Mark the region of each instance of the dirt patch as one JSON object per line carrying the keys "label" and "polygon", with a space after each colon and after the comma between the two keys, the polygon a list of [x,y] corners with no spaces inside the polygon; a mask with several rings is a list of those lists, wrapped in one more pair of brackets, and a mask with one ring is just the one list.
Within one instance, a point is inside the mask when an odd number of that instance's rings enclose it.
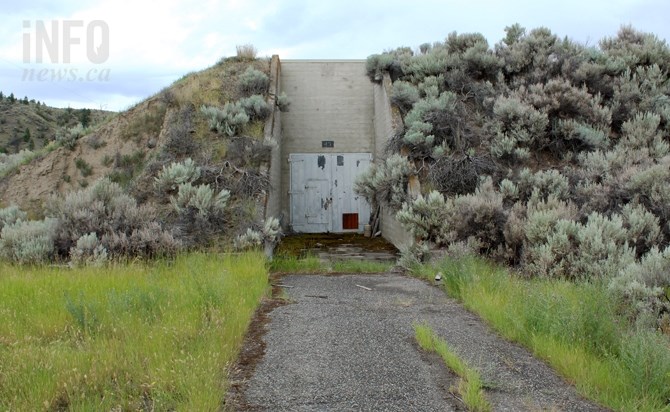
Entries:
{"label": "dirt patch", "polygon": [[276,285],[281,284],[281,276],[273,274],[269,280],[272,285],[272,297],[264,299],[255,314],[246,333],[244,341],[236,362],[230,369],[228,377],[228,388],[223,407],[224,411],[245,411],[254,410],[247,405],[245,394],[245,390],[248,382],[255,372],[257,364],[265,354],[266,344],[263,338],[267,331],[267,325],[269,321],[269,314],[276,308],[290,302],[282,297],[283,291],[282,287]]}
{"label": "dirt patch", "polygon": [[383,251],[392,253],[396,253],[397,249],[391,244],[381,237],[369,238],[357,233],[345,234],[308,234],[290,235],[283,238],[277,249],[276,254],[281,255],[303,257],[308,251],[316,249],[325,249],[334,248],[343,245],[350,245],[359,247],[369,251]]}

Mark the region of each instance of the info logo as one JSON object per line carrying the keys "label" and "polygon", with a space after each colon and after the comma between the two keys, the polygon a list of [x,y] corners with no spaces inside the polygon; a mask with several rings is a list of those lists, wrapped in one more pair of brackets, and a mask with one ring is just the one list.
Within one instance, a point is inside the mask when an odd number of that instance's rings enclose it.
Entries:
{"label": "info logo", "polygon": [[[109,26],[105,21],[96,20],[86,23],[82,20],[52,20],[48,23],[38,19],[34,23],[26,20],[23,24],[23,63],[32,63],[34,58],[34,63],[44,63],[45,51],[49,58],[49,62],[53,64],[69,64],[71,60],[72,49],[76,47],[85,48],[87,58],[90,63],[97,64],[105,63],[109,57]],[[62,48],[62,57],[59,53]]]}

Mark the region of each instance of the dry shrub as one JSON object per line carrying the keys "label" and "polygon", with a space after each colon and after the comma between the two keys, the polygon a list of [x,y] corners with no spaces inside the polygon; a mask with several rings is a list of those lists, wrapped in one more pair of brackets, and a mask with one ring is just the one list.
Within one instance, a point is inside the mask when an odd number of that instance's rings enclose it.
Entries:
{"label": "dry shrub", "polygon": [[192,131],[192,121],[195,111],[195,106],[186,104],[170,119],[167,132],[165,134],[166,138],[163,152],[168,153],[172,156],[179,157],[184,157],[190,155],[195,152],[198,147],[197,143],[194,141]]}
{"label": "dry shrub", "polygon": [[465,194],[474,192],[482,176],[494,176],[498,174],[498,167],[491,157],[485,156],[455,154],[453,155],[441,158],[430,165],[428,176],[429,181],[434,188],[444,194],[449,195]]}
{"label": "dry shrub", "polygon": [[245,44],[241,45],[236,45],[236,55],[239,60],[252,60],[256,59],[257,54],[257,50],[253,44]]}

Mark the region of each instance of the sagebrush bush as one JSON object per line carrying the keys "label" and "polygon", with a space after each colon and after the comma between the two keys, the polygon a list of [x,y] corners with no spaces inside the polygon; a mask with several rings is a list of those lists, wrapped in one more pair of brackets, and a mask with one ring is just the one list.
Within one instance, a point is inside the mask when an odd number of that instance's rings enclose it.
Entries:
{"label": "sagebrush bush", "polygon": [[525,200],[529,199],[536,191],[539,197],[546,199],[550,196],[560,199],[567,199],[570,194],[570,186],[568,178],[562,175],[560,171],[554,169],[541,171],[533,173],[526,167],[520,171],[517,184],[520,197]]}
{"label": "sagebrush bush", "polygon": [[84,136],[88,131],[81,123],[80,123],[75,126],[70,128],[62,128],[57,131],[55,139],[56,143],[71,150],[74,150],[76,143],[80,137]]}
{"label": "sagebrush bush", "polygon": [[257,119],[264,120],[272,113],[272,109],[265,99],[262,95],[253,95],[246,98],[241,99],[239,102],[242,107],[245,111],[248,116],[252,119]]}
{"label": "sagebrush bush", "polygon": [[412,163],[405,157],[395,154],[390,156],[381,164],[373,164],[367,171],[356,178],[354,189],[356,193],[362,196],[374,207],[381,205],[388,205],[395,209],[399,208],[407,199],[407,185],[410,175],[414,173],[415,169]]}
{"label": "sagebrush bush", "polygon": [[416,269],[418,267],[430,257],[430,250],[427,244],[420,242],[413,242],[408,245],[402,246],[400,248],[400,256],[397,263],[400,266],[410,270]]}
{"label": "sagebrush bush", "polygon": [[420,98],[418,89],[415,86],[408,82],[398,81],[393,84],[391,95],[391,101],[400,107],[405,110],[409,110],[416,101]]}
{"label": "sagebrush bush", "polygon": [[104,264],[108,259],[107,249],[103,246],[96,233],[94,232],[81,236],[77,241],[75,246],[70,249],[70,260],[73,265],[88,265],[99,266]]}
{"label": "sagebrush bush", "polygon": [[209,126],[211,130],[223,133],[229,136],[235,136],[243,126],[249,122],[250,118],[245,109],[239,102],[229,103],[231,102],[225,104],[223,108],[221,108],[210,106],[202,106],[200,110],[203,115],[207,118]]}
{"label": "sagebrush bush", "polygon": [[59,228],[59,222],[55,219],[48,219],[37,221],[28,221],[18,220],[14,223],[5,225],[0,232],[0,257],[9,261],[24,264],[37,264],[49,262],[53,257],[55,252],[54,241],[57,235]]}
{"label": "sagebrush bush", "polygon": [[644,206],[640,205],[626,204],[621,212],[624,225],[628,233],[628,240],[631,246],[635,247],[637,257],[639,258],[661,242],[662,236],[659,218],[647,210]]}
{"label": "sagebrush bush", "polygon": [[[609,286],[616,296],[634,309],[634,315],[642,321],[658,321],[661,316],[670,312],[670,247],[660,252],[655,246],[638,262],[631,263],[619,271],[618,275],[612,279]],[[650,315],[646,319],[644,315]],[[654,323],[654,327],[659,326]]]}
{"label": "sagebrush bush", "polygon": [[631,118],[637,113],[653,113],[659,115],[667,127],[670,116],[670,102],[667,96],[670,95],[670,84],[667,80],[667,72],[663,72],[657,63],[649,66],[640,66],[633,68],[627,68],[620,76],[613,78],[613,96],[612,100],[613,114],[613,128],[618,131],[622,124]]}
{"label": "sagebrush bush", "polygon": [[10,154],[0,153],[0,177],[2,177],[14,170],[21,165],[28,162],[37,156],[37,153],[29,150],[24,149],[14,154]]}
{"label": "sagebrush bush", "polygon": [[499,190],[504,200],[509,201],[513,203],[519,198],[519,189],[515,183],[508,179],[503,179],[499,185]]}
{"label": "sagebrush bush", "polygon": [[187,213],[194,211],[198,218],[205,220],[211,217],[220,215],[224,212],[231,193],[227,190],[221,190],[217,195],[209,184],[205,184],[194,186],[190,183],[184,183],[179,185],[177,196],[171,198],[171,203],[175,211],[179,213]]}
{"label": "sagebrush bush", "polygon": [[404,203],[396,215],[399,222],[417,238],[441,246],[446,246],[457,241],[476,241],[481,250],[494,251],[504,242],[503,228],[506,220],[503,204],[502,194],[496,191],[490,177],[482,178],[474,194],[462,195],[451,198],[446,198],[440,193],[432,190],[426,197],[420,196],[412,202]]}
{"label": "sagebrush bush", "polygon": [[666,156],[654,164],[641,170],[637,170],[633,169],[629,171],[630,179],[624,182],[623,188],[628,192],[627,196],[637,201],[646,207],[650,211],[661,218],[663,224],[666,224],[670,215],[670,185],[666,182],[670,181],[670,156]]}
{"label": "sagebrush bush", "polygon": [[396,218],[415,238],[434,243],[439,246],[448,244],[456,239],[456,234],[452,225],[455,219],[456,210],[453,199],[445,199],[443,195],[436,191],[431,191],[427,196],[419,195],[418,198],[410,203],[406,202],[402,204],[402,208],[396,213]]}
{"label": "sagebrush bush", "polygon": [[439,131],[442,133],[434,133],[434,126],[433,122],[437,122],[439,117],[449,123],[450,118],[455,118],[459,116],[457,109],[457,96],[451,92],[445,92],[436,97],[427,97],[416,102],[405,117],[405,131],[403,137],[403,143],[411,149],[412,156],[418,158],[431,156],[434,147],[445,144],[448,147],[455,147],[460,145],[454,141],[454,135],[450,129],[451,124],[441,125]]}
{"label": "sagebrush bush", "polygon": [[389,71],[394,63],[395,63],[395,59],[393,55],[386,53],[382,54],[374,54],[368,57],[366,61],[366,70],[367,74],[371,80],[376,81],[381,81],[383,72],[385,71]]}
{"label": "sagebrush bush", "polygon": [[610,278],[622,268],[635,261],[635,250],[628,245],[628,233],[623,223],[623,219],[617,214],[609,218],[593,212],[585,224],[570,220],[560,219],[544,235],[538,235],[538,239],[534,241],[527,237],[528,242],[524,249],[525,268],[531,275],[573,279]]}
{"label": "sagebrush bush", "polygon": [[281,112],[288,112],[290,108],[291,101],[289,97],[285,92],[282,92],[277,96],[276,101],[277,106]]}
{"label": "sagebrush bush", "polygon": [[119,185],[105,178],[99,180],[85,189],[54,197],[49,200],[46,210],[47,216],[57,219],[58,227],[55,243],[56,253],[63,258],[69,257],[71,250],[82,236],[95,234],[111,258],[136,257],[147,258],[174,254],[179,248],[179,242],[169,233],[161,228],[155,209],[147,205],[138,205],[135,199],[125,193]]}
{"label": "sagebrush bush", "polygon": [[418,55],[411,58],[400,59],[400,67],[403,74],[411,81],[418,83],[427,77],[432,76],[438,76],[444,73],[449,61],[449,54],[446,48],[435,44],[430,53]]}
{"label": "sagebrush bush", "polygon": [[637,150],[646,149],[651,157],[655,159],[659,159],[667,155],[670,150],[670,145],[664,138],[662,130],[659,129],[661,118],[659,115],[651,113],[639,113],[633,118],[623,123],[622,128],[622,138],[619,143],[620,147],[627,150]]}
{"label": "sagebrush bush", "polygon": [[504,242],[503,228],[507,217],[503,207],[503,197],[494,187],[491,177],[485,175],[480,181],[475,193],[455,197],[455,204],[459,216],[452,224],[456,228],[457,240],[466,241],[471,238],[475,239],[481,247],[480,251],[494,252]]}
{"label": "sagebrush bush", "polygon": [[23,211],[17,206],[13,205],[5,208],[0,208],[0,232],[5,225],[11,225],[21,220],[26,220],[27,214]]}
{"label": "sagebrush bush", "polygon": [[549,123],[549,119],[546,113],[541,112],[530,105],[523,102],[517,97],[511,97],[499,96],[495,101],[493,108],[495,119],[496,136],[491,144],[491,153],[499,158],[521,154],[522,158],[527,151],[523,151],[515,152],[519,149],[533,147],[544,138]]}
{"label": "sagebrush bush", "polygon": [[272,245],[276,244],[281,236],[282,233],[279,221],[276,217],[271,217],[263,223],[262,229],[258,230],[252,228],[248,228],[245,233],[238,236],[235,240],[234,244],[236,249],[243,250],[261,246],[268,243]]}
{"label": "sagebrush bush", "polygon": [[240,76],[238,82],[240,92],[248,96],[256,94],[264,95],[268,89],[270,81],[268,76],[264,73],[252,67],[248,67]]}
{"label": "sagebrush bush", "polygon": [[[553,79],[544,84],[535,84],[522,91],[522,100],[548,115],[549,119],[564,119],[568,118],[579,123],[588,125],[594,129],[601,130],[609,130],[611,126],[611,108],[603,105],[601,96],[590,94],[585,87],[577,88],[564,79]],[[554,123],[552,133],[554,137],[542,143],[559,148],[569,148],[580,149],[584,147],[571,142],[575,136],[567,134],[558,121]]]}
{"label": "sagebrush bush", "polygon": [[200,176],[201,170],[190,157],[181,162],[174,162],[167,166],[163,166],[162,170],[154,179],[154,187],[158,192],[172,191],[177,190],[180,185],[186,183],[194,183]]}
{"label": "sagebrush bush", "polygon": [[[444,78],[443,74],[438,76],[429,76],[423,79],[423,81],[419,83],[418,88],[419,92],[421,93],[421,97],[426,98],[438,98],[440,94],[444,88]],[[394,88],[396,84],[402,81],[398,81],[399,82],[394,83]]]}

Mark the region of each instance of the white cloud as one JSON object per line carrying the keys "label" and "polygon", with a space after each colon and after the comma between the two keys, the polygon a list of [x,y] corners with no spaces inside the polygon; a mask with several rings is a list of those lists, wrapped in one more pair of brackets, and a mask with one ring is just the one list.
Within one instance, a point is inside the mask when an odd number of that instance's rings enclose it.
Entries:
{"label": "white cloud", "polygon": [[[146,0],[64,0],[57,2],[34,0],[9,5],[0,17],[0,68],[15,75],[4,75],[3,91],[12,91],[41,100],[66,93],[71,88],[95,102],[118,110],[128,104],[123,100],[135,100],[154,93],[169,82],[185,73],[212,65],[222,57],[235,54],[235,45],[250,43],[259,48],[259,55],[279,54],[283,58],[364,58],[370,54],[404,45],[414,47],[424,42],[442,41],[449,32],[482,32],[492,45],[503,37],[503,27],[518,22],[528,28],[547,26],[557,34],[593,44],[602,37],[614,35],[620,25],[630,23],[640,30],[654,32],[664,39],[670,38],[670,31],[663,17],[670,15],[670,4],[665,0],[581,0],[547,1],[511,0],[504,2],[489,0],[470,2],[450,0],[418,0],[411,4],[398,0],[387,0],[381,8],[378,3],[353,0],[313,2],[305,0],[206,0],[196,3],[179,0],[150,1]],[[109,25],[110,54],[103,66],[112,69],[111,85],[69,84],[67,91],[60,85],[26,85],[21,82],[23,20],[35,21],[39,19],[52,20],[78,19],[87,23],[101,18]],[[94,66],[87,60],[85,44],[73,46],[72,66],[85,70]],[[73,93],[71,102],[76,101],[78,95]],[[110,89],[119,91],[114,96]],[[58,101],[71,101],[64,97]]]}

